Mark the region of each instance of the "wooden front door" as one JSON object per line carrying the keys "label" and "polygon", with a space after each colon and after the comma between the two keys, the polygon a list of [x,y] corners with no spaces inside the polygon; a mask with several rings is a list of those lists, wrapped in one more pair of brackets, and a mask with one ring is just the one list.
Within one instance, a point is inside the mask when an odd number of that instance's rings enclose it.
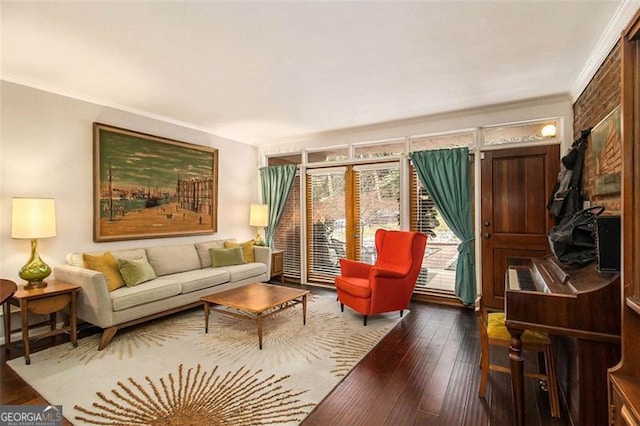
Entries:
{"label": "wooden front door", "polygon": [[482,253],[482,285],[483,299],[488,307],[503,309],[506,265],[508,257],[540,257],[550,252],[547,236],[548,231],[553,225],[553,219],[548,213],[546,205],[554,186],[559,170],[559,145],[542,146],[485,151],[481,169],[482,218],[481,223]]}

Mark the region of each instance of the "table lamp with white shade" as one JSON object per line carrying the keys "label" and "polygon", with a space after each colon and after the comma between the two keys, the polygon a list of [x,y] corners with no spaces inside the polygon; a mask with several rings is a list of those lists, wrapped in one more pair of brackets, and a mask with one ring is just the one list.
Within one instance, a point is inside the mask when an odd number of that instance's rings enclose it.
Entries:
{"label": "table lamp with white shade", "polygon": [[37,239],[55,237],[56,231],[55,200],[50,198],[13,198],[12,203],[12,238],[17,239],[27,239],[31,240],[31,254],[29,259],[25,265],[21,268],[18,275],[27,282],[25,289],[42,287],[46,287],[47,283],[43,280],[51,274],[51,268],[42,260],[37,252]]}
{"label": "table lamp with white shade", "polygon": [[265,204],[251,204],[250,209],[250,226],[255,226],[257,229],[257,235],[255,240],[255,244],[260,246],[265,244],[260,234],[261,229],[268,225],[268,206]]}

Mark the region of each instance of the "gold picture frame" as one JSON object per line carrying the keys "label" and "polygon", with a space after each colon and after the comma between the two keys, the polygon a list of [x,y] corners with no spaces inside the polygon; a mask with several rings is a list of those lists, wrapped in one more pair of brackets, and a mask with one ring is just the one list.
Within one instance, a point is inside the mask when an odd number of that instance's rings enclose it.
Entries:
{"label": "gold picture frame", "polygon": [[93,123],[94,215],[94,241],[98,242],[211,234],[217,232],[218,149],[197,145],[133,131],[99,123]]}
{"label": "gold picture frame", "polygon": [[591,130],[591,142],[593,153],[595,177],[594,180],[594,195],[598,195],[619,194],[621,190],[621,165],[622,161],[621,122],[621,109],[619,105]]}

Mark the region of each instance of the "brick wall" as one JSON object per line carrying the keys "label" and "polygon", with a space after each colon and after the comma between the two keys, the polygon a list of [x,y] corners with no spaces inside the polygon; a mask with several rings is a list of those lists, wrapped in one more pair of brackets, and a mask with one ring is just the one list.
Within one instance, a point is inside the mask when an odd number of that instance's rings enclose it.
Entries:
{"label": "brick wall", "polygon": [[[621,56],[619,42],[612,50],[588,85],[573,105],[574,115],[574,141],[579,136],[580,130],[595,126],[621,103]],[[586,199],[591,201],[591,205],[603,205],[606,209],[606,214],[621,214],[621,199],[620,194],[595,195],[594,191],[597,168],[592,147],[587,145],[583,176],[583,189]],[[604,160],[609,164],[614,164],[614,170],[621,173],[621,145],[618,149],[610,149],[606,151]]]}

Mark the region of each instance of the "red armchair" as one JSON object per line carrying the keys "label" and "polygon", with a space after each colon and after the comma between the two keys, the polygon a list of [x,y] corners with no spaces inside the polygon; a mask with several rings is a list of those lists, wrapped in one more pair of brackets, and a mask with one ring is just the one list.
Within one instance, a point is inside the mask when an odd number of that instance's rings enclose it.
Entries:
{"label": "red armchair", "polygon": [[364,326],[369,315],[399,310],[402,317],[403,310],[407,309],[420,271],[427,240],[426,235],[418,232],[390,231],[378,229],[375,236],[375,240],[378,257],[374,265],[354,261],[347,259],[340,259],[341,275],[335,277],[335,283],[342,312],[345,304],[356,311],[364,315]]}

